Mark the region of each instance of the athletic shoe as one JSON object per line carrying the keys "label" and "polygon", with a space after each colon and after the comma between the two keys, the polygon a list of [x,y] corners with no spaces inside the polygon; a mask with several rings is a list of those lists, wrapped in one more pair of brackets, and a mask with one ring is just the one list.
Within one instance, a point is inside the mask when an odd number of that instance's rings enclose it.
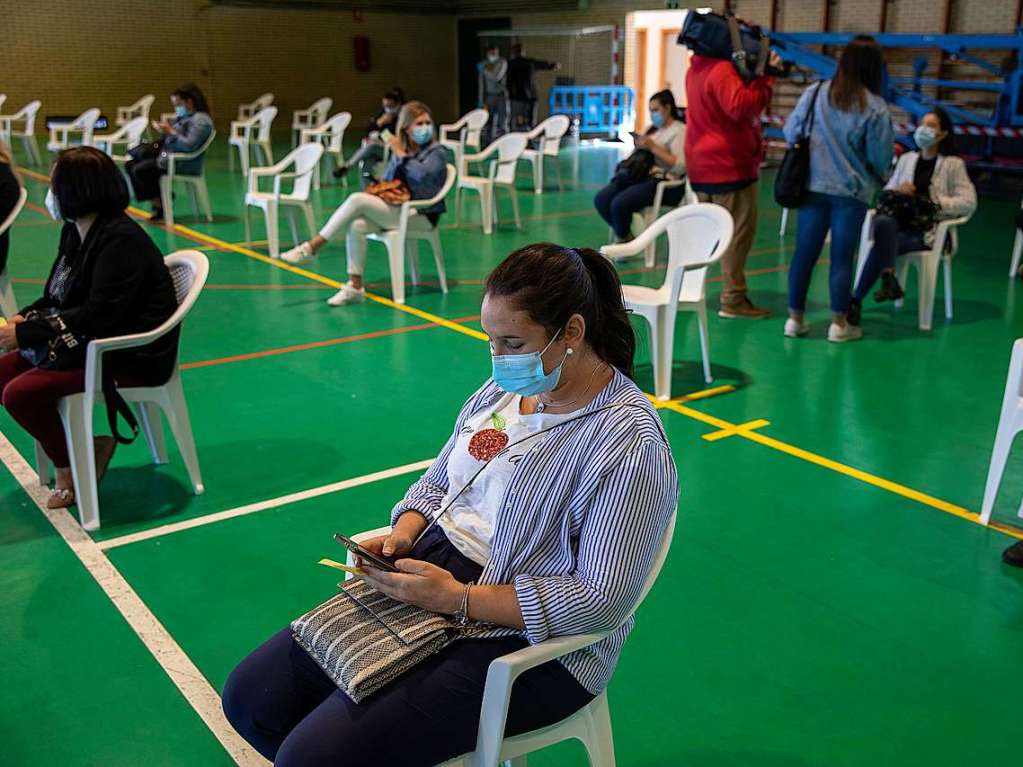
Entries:
{"label": "athletic shoe", "polygon": [[1023,567],[1023,541],[1018,541],[1003,551],[1002,558],[1006,564],[1016,567]]}
{"label": "athletic shoe", "polygon": [[893,272],[883,272],[881,276],[882,285],[873,295],[875,301],[879,303],[891,300],[892,301],[898,300],[904,298],[904,292]]}
{"label": "athletic shoe", "polygon": [[280,258],[287,263],[295,265],[305,262],[311,259],[315,256],[308,242],[303,242],[299,245],[281,254]]}
{"label": "athletic shoe", "polygon": [[850,323],[843,326],[833,322],[829,327],[828,336],[828,341],[838,343],[859,340],[864,336],[861,328]]}
{"label": "athletic shoe", "polygon": [[735,304],[721,306],[718,313],[718,317],[729,319],[764,319],[770,315],[770,311],[765,309],[755,307],[748,298],[743,298],[739,303]]}
{"label": "athletic shoe", "polygon": [[810,324],[793,318],[788,318],[785,323],[784,328],[784,336],[794,338],[804,336],[810,331]]}
{"label": "athletic shoe", "polygon": [[851,298],[847,312],[847,321],[852,325],[857,326],[861,325],[862,305],[861,300],[855,298]]}
{"label": "athletic shoe", "polygon": [[326,301],[331,306],[340,306],[365,302],[366,298],[365,289],[354,289],[351,285],[346,283],[336,294]]}

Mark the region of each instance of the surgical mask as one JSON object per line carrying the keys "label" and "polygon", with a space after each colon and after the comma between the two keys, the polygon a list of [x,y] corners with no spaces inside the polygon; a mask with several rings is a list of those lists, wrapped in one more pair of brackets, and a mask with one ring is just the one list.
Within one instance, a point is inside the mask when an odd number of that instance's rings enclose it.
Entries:
{"label": "surgical mask", "polygon": [[180,118],[184,118],[188,116],[189,112],[186,106],[180,104],[175,106],[175,114]]}
{"label": "surgical mask", "polygon": [[426,123],[413,126],[410,132],[413,140],[417,145],[422,146],[428,144],[433,137],[433,132],[434,128],[432,123]]}
{"label": "surgical mask", "polygon": [[549,374],[544,372],[542,356],[554,342],[561,331],[558,331],[548,344],[542,351],[520,354],[492,355],[493,380],[502,390],[522,396],[531,396],[550,391],[558,385],[563,365],[572,350],[568,349],[561,363]]}
{"label": "surgical mask", "polygon": [[60,222],[63,220],[61,214],[58,201],[53,192],[51,187],[47,192],[45,199],[45,206],[54,221]]}
{"label": "surgical mask", "polygon": [[664,123],[664,115],[660,112],[651,112],[651,122],[654,127],[661,127]]}
{"label": "surgical mask", "polygon": [[931,147],[937,142],[936,132],[931,126],[921,125],[916,128],[914,135],[914,140],[918,147],[922,149],[926,149]]}
{"label": "surgical mask", "polygon": [[487,57],[487,61],[491,63],[496,63],[499,59],[499,54],[488,54]]}
{"label": "surgical mask", "polygon": [[398,111],[398,107],[394,106],[390,106],[384,105],[383,111],[388,114],[393,114]]}

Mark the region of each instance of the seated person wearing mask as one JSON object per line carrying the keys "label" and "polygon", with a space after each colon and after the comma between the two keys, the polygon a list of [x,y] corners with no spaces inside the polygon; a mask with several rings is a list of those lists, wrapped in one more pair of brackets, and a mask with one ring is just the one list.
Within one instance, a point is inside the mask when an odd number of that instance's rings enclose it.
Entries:
{"label": "seated person wearing mask", "polygon": [[540,243],[513,252],[486,280],[481,323],[491,342],[493,377],[467,399],[437,460],[392,510],[390,534],[363,543],[375,556],[393,557],[399,572],[383,572],[363,563],[365,581],[382,593],[436,613],[460,616],[475,633],[451,642],[357,704],[341,690],[285,628],[251,653],[228,677],[222,697],[226,717],[245,740],[277,766],[363,764],[432,767],[474,749],[487,670],[493,659],[556,636],[611,631],[605,640],[522,673],[512,690],[505,734],[511,736],[549,726],[580,710],[607,686],[635,620],[630,617],[677,506],[678,486],[675,462],[656,411],[631,379],[635,341],[615,267],[597,251]]}
{"label": "seated person wearing mask", "polygon": [[343,178],[352,166],[360,166],[360,184],[362,188],[374,182],[373,169],[384,157],[385,147],[390,137],[397,133],[397,122],[399,111],[406,101],[401,88],[395,87],[383,95],[381,110],[368,122],[360,148],[332,173],[335,178]]}

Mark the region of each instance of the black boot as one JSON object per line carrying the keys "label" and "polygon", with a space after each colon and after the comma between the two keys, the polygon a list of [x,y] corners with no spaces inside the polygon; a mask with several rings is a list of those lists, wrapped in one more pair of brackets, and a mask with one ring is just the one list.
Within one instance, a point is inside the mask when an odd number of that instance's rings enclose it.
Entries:
{"label": "black boot", "polygon": [[880,302],[899,300],[904,297],[904,292],[899,283],[894,272],[886,271],[881,274],[882,285],[874,294],[875,301]]}
{"label": "black boot", "polygon": [[855,326],[859,326],[861,323],[862,303],[860,299],[853,297],[850,300],[846,316],[848,323]]}

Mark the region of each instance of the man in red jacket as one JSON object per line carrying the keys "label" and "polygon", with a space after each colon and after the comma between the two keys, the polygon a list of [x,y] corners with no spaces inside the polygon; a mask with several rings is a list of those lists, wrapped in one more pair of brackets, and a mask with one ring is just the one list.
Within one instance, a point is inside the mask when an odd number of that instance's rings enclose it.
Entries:
{"label": "man in red jacket", "polygon": [[[686,78],[687,100],[687,124],[685,147],[688,179],[701,202],[713,202],[730,210],[734,220],[733,239],[721,260],[724,283],[720,299],[719,317],[761,319],[769,315],[769,311],[755,307],[746,295],[745,265],[756,230],[759,167],[765,154],[759,118],[770,100],[774,78],[769,76],[757,77],[747,82],[738,73],[731,61],[695,55],[691,57]],[[780,66],[780,59],[773,51],[769,59],[772,66]]]}

